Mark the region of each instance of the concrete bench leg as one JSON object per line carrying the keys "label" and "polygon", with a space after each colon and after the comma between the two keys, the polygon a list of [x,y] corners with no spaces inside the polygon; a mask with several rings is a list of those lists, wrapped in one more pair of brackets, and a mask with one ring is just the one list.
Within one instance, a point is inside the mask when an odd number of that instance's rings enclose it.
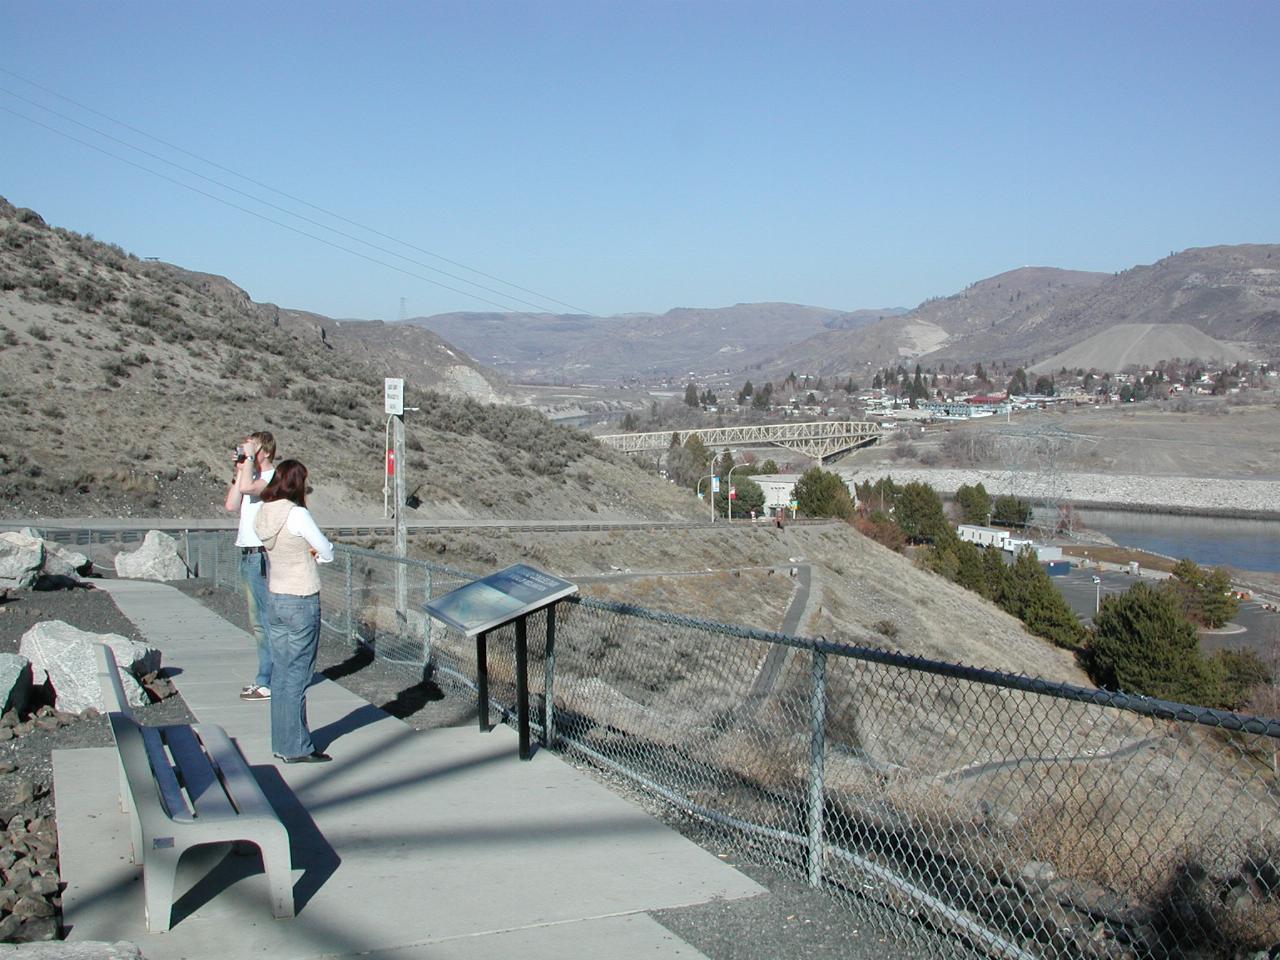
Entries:
{"label": "concrete bench leg", "polygon": [[172,902],[178,864],[182,851],[174,847],[148,850],[143,869],[145,912],[145,924],[148,932],[168,932],[171,926]]}
{"label": "concrete bench leg", "polygon": [[290,918],[295,916],[295,907],[288,832],[280,825],[279,829],[266,832],[257,840],[270,890],[272,916],[276,918]]}

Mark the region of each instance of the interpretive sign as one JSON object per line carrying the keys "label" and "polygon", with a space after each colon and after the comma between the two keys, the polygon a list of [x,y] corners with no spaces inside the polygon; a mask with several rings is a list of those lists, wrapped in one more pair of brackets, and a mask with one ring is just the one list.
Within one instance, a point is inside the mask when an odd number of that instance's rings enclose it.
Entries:
{"label": "interpretive sign", "polygon": [[425,603],[423,608],[429,615],[470,636],[474,636],[531,613],[567,596],[575,594],[578,588],[572,583],[523,564],[516,564]]}

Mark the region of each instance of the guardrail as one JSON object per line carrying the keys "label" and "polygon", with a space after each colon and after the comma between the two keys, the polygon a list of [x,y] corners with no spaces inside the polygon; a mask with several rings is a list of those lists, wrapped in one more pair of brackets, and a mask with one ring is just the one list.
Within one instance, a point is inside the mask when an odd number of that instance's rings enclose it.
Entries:
{"label": "guardrail", "polygon": [[[837,898],[857,923],[877,925],[919,955],[935,955],[940,931],[991,957],[1027,958],[1243,956],[1280,942],[1280,721],[1051,682],[815,638],[774,633],[580,596],[558,607],[554,649],[547,650],[536,619],[528,631],[532,723],[545,748],[575,754],[703,821],[736,845],[739,857],[785,866]],[[419,603],[471,580],[473,575],[436,563],[340,545],[335,562],[322,567],[323,630],[330,636],[363,648],[403,675],[407,688],[431,674],[459,690],[475,691],[475,645],[424,616]],[[219,585],[234,586],[237,556],[228,533],[186,537],[188,565]],[[506,631],[490,638],[490,703],[508,716],[514,712],[514,660]],[[395,609],[396,568],[404,569],[410,609]]]}

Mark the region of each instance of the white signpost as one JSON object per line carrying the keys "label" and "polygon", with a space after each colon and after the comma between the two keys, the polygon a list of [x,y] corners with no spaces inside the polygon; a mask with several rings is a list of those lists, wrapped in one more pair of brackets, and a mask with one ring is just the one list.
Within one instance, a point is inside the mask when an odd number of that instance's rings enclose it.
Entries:
{"label": "white signpost", "polygon": [[[400,558],[407,557],[407,538],[403,514],[405,498],[404,413],[404,378],[384,378],[384,407],[393,428],[392,444],[385,461],[389,484],[384,485],[384,497],[388,486],[392,489],[394,508],[394,533],[395,555]],[[407,581],[405,564],[397,562],[395,580],[396,602],[396,612],[402,620],[406,614]]]}

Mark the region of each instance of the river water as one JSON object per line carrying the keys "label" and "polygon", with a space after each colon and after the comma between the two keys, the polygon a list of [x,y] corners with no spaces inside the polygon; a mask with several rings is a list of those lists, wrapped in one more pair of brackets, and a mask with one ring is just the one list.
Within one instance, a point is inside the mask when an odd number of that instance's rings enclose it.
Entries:
{"label": "river water", "polygon": [[1188,557],[1203,566],[1227,565],[1244,570],[1280,573],[1280,521],[1229,519],[1166,515],[1095,509],[1086,509],[1079,512],[1085,526],[1108,536],[1118,544],[1177,558]]}

